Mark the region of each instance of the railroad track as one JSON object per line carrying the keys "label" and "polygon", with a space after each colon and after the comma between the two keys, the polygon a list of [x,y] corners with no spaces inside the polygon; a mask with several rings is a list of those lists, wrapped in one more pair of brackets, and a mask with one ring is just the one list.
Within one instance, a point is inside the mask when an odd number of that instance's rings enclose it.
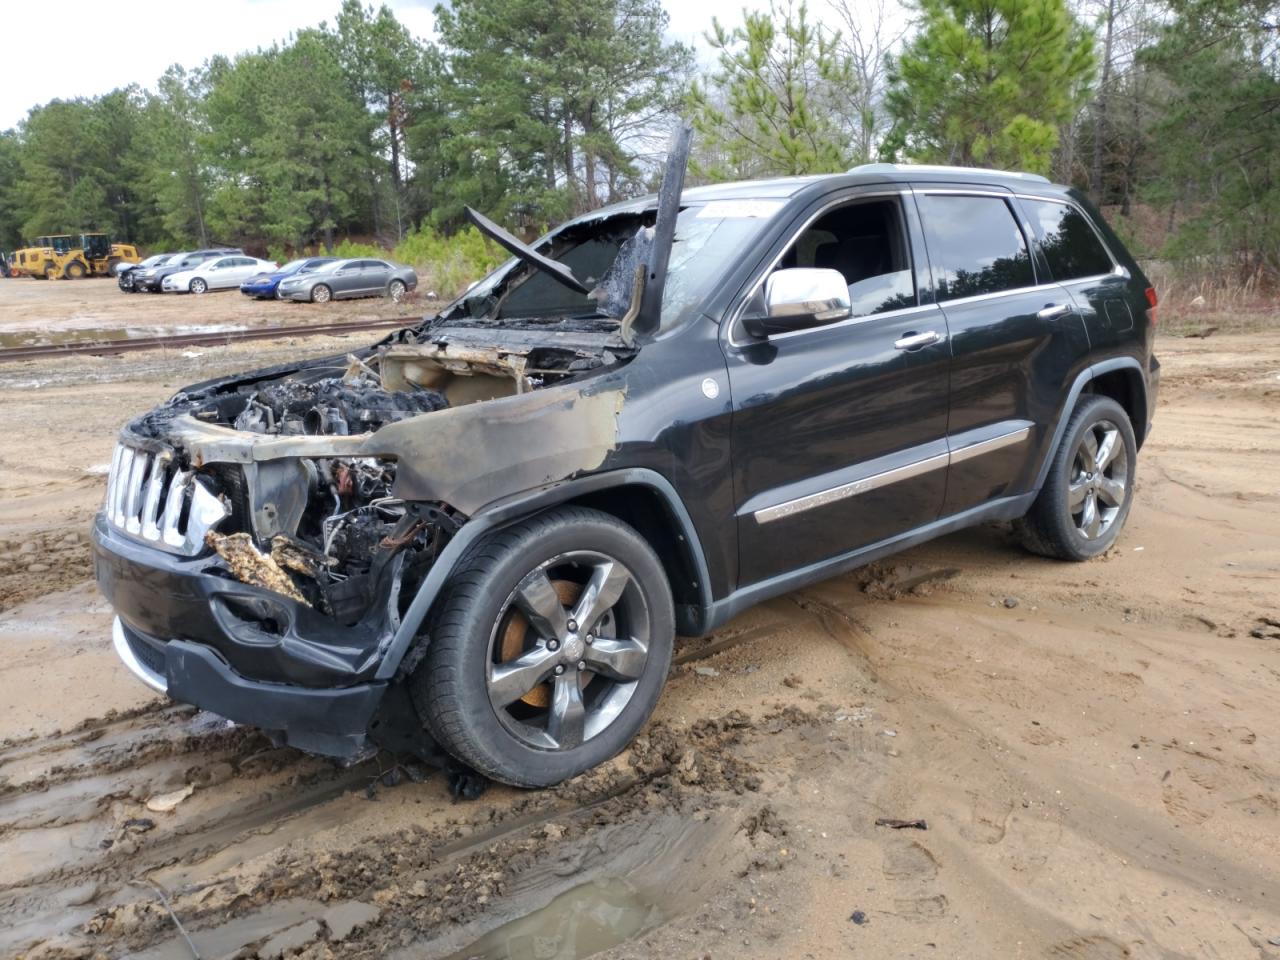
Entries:
{"label": "railroad track", "polygon": [[279,326],[268,326],[245,329],[134,338],[33,345],[0,348],[0,362],[85,354],[92,355],[110,355],[145,350],[217,345],[253,340],[339,334],[364,331],[387,331],[404,328],[420,321],[419,316],[388,320],[373,320]]}

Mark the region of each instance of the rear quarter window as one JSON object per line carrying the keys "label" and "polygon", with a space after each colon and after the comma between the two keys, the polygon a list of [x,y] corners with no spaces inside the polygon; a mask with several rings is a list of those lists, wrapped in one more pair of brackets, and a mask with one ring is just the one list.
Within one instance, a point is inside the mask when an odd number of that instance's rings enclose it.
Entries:
{"label": "rear quarter window", "polygon": [[1113,262],[1094,229],[1082,213],[1071,205],[1055,201],[1022,199],[1022,203],[1039,234],[1039,240],[1054,279],[1060,281],[1076,279],[1110,273],[1113,269]]}
{"label": "rear quarter window", "polygon": [[1035,285],[1034,274],[1026,240],[1007,202],[1002,197],[926,194],[919,197],[927,247],[939,301],[943,301],[979,295],[997,293]]}

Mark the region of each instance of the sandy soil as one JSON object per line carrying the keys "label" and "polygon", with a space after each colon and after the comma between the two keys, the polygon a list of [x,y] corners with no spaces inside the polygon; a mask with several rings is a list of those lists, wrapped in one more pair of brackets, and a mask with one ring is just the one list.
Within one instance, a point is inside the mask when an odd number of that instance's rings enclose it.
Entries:
{"label": "sandy soil", "polygon": [[[90,584],[83,534],[99,498],[115,425],[184,382],[295,350],[334,351],[355,340],[258,345],[191,358],[146,356],[0,368],[0,637],[8,654],[0,730],[0,957],[190,957],[156,891],[161,889],[204,956],[570,958],[600,950],[605,958],[1255,958],[1280,957],[1280,551],[1280,332],[1161,342],[1166,377],[1154,435],[1140,457],[1138,501],[1118,548],[1092,564],[1062,565],[1024,555],[1000,526],[965,532],[750,611],[708,639],[684,641],[657,716],[634,746],[603,769],[547,792],[492,788],[477,801],[453,803],[442,775],[385,757],[347,769],[272,746],[257,734],[155,699],[116,664],[107,639],[108,612]],[[148,809],[147,800],[195,788],[168,813]],[[924,818],[927,830],[875,826],[881,818]]]}
{"label": "sandy soil", "polygon": [[253,300],[234,290],[218,290],[198,297],[190,294],[125,294],[108,278],[56,281],[42,281],[29,278],[0,279],[0,345],[53,341],[101,336],[101,331],[130,330],[137,336],[161,335],[170,329],[204,324],[237,327],[395,317],[423,311],[426,291],[415,291],[407,304],[396,304],[384,298],[336,301],[325,305]]}

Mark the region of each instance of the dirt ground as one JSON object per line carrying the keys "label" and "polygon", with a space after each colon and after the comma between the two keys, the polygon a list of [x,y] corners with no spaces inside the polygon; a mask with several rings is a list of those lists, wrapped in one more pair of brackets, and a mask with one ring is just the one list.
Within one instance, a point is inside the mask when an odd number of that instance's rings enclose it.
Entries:
{"label": "dirt ground", "polygon": [[[155,698],[116,662],[108,641],[109,613],[91,584],[85,539],[119,421],[187,382],[303,351],[331,352],[360,343],[358,337],[156,354],[0,366],[0,635],[7,656],[0,713],[0,956],[189,958],[175,915],[204,957],[580,958],[850,958],[1280,958],[1280,460],[1280,323],[1274,332],[1159,342],[1165,377],[1154,435],[1139,457],[1137,502],[1119,546],[1098,561],[1074,566],[1028,557],[999,525],[968,531],[751,610],[709,638],[683,641],[657,716],[631,748],[604,768],[548,792],[493,788],[473,802],[453,802],[442,775],[385,756],[349,769],[271,745],[258,734]],[[202,299],[186,322],[217,322],[222,297]],[[877,818],[924,819],[928,829],[876,826]],[[0,281],[0,318],[15,282]]]}
{"label": "dirt ground", "polygon": [[317,304],[254,300],[234,290],[218,290],[199,296],[188,294],[123,294],[112,279],[102,278],[56,281],[13,278],[0,281],[0,346],[100,338],[103,331],[127,331],[134,336],[159,336],[173,329],[214,325],[233,328],[344,321],[369,318],[391,318],[416,311],[421,314],[428,292],[421,289],[410,295],[411,304],[396,304],[382,297]]}

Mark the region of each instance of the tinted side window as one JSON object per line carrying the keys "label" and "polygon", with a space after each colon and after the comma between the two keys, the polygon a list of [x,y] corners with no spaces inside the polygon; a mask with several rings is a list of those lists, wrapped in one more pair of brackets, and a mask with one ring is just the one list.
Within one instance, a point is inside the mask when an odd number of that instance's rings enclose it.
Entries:
{"label": "tinted side window", "polygon": [[1080,212],[1069,204],[1039,200],[1022,200],[1024,206],[1037,228],[1046,258],[1054,279],[1061,281],[1109,273],[1114,268],[1111,259],[1092,227]]}
{"label": "tinted side window", "polygon": [[1000,292],[1034,285],[1034,276],[1026,240],[1005,200],[995,197],[924,195],[920,199],[929,256],[939,301]]}

